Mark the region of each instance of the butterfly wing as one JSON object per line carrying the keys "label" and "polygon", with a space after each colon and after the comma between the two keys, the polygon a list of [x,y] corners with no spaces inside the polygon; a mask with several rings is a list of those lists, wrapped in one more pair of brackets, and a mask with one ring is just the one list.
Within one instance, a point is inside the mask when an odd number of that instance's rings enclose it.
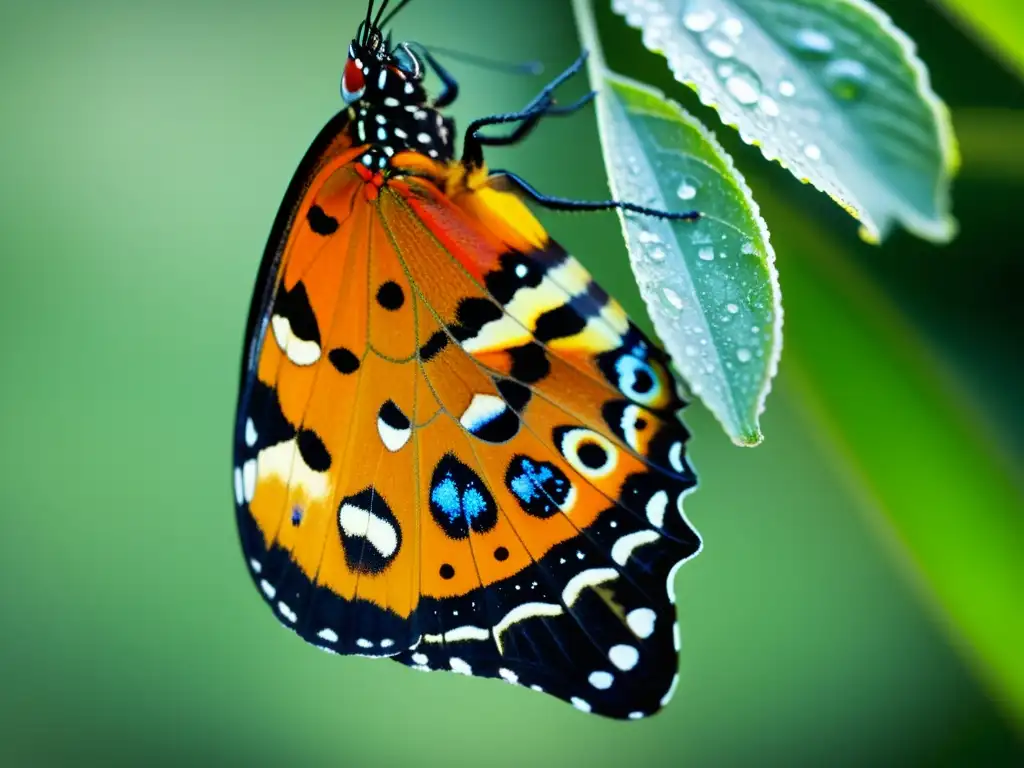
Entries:
{"label": "butterfly wing", "polygon": [[415,178],[374,179],[356,162],[362,151],[344,138],[344,114],[331,122],[306,155],[277,218],[253,301],[235,434],[235,492],[240,535],[253,580],[282,623],[321,648],[340,653],[393,657],[413,667],[500,678],[550,693],[588,711],[621,718],[649,715],[665,703],[676,678],[678,639],[671,590],[676,566],[699,549],[699,540],[682,515],[682,497],[696,483],[683,451],[687,435],[673,414],[680,405],[665,360],[576,262],[554,243],[515,197],[486,188],[445,195],[433,183]]}
{"label": "butterfly wing", "polygon": [[678,636],[671,586],[677,565],[697,552],[701,542],[682,514],[682,498],[696,483],[685,457],[686,432],[673,414],[681,405],[663,355],[631,324],[622,310],[542,228],[515,197],[486,188],[445,198],[430,186],[396,181],[381,201],[381,212],[410,277],[420,335],[445,340],[443,347],[419,358],[422,373],[440,408],[441,416],[415,434],[420,446],[421,505],[431,513],[424,521],[420,613],[424,641],[395,659],[420,669],[439,669],[503,679],[555,695],[586,711],[622,718],[650,715],[666,703],[676,682]]}

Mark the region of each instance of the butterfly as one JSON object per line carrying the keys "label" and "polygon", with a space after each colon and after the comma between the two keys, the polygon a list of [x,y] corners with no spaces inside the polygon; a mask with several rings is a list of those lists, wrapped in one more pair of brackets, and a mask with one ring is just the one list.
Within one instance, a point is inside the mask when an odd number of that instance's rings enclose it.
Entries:
{"label": "butterfly", "polygon": [[[241,544],[252,580],[280,622],[309,642],[332,653],[389,658],[422,672],[439,670],[498,679],[557,697],[584,711],[624,720],[652,715],[667,703],[677,683],[679,640],[673,593],[673,576],[702,545],[683,513],[683,498],[697,483],[684,450],[689,435],[675,414],[684,404],[665,356],[535,219],[523,199],[557,209],[623,208],[636,214],[688,218],[618,201],[586,203],[544,196],[512,173],[487,170],[483,147],[518,142],[546,115],[568,113],[589,101],[558,107],[552,92],[582,67],[582,56],[521,111],[476,120],[469,126],[458,158],[454,123],[443,111],[457,96],[458,84],[423,45],[394,42],[382,31],[408,0],[391,9],[371,1],[350,47],[340,82],[344,107],[315,138],[286,191],[260,266],[247,324],[234,438],[234,493]],[[432,101],[423,86],[429,70],[441,80],[442,90]],[[485,127],[511,125],[506,135],[488,135]]]}

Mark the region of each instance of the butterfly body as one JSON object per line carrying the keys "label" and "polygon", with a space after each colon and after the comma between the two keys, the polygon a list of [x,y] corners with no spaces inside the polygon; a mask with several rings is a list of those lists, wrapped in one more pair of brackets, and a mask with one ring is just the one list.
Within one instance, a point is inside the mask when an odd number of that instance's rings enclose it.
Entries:
{"label": "butterfly body", "polygon": [[[674,686],[678,644],[671,585],[677,566],[700,549],[700,540],[682,515],[682,499],[697,481],[684,456],[687,434],[673,414],[682,405],[665,359],[573,257],[549,237],[516,194],[492,184],[483,164],[455,160],[452,121],[426,100],[420,60],[406,47],[392,48],[370,24],[361,47],[354,41],[341,83],[348,106],[325,126],[295,173],[271,233],[250,311],[234,442],[234,492],[242,546],[255,584],[282,624],[331,653],[392,657],[409,667],[497,678],[553,694],[583,710],[620,718],[650,715],[663,705]],[[379,47],[364,44],[376,33]]]}

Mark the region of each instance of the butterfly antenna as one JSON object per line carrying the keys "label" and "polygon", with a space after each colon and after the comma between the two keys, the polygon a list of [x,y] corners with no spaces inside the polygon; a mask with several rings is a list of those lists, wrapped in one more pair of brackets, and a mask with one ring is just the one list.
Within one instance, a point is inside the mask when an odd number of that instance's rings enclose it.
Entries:
{"label": "butterfly antenna", "polygon": [[379,30],[381,29],[381,19],[383,15],[389,4],[390,0],[384,0],[381,4],[373,21],[373,27]]}
{"label": "butterfly antenna", "polygon": [[403,9],[413,0],[402,0],[383,20],[380,24],[381,27],[385,26]]}
{"label": "butterfly antenna", "polygon": [[362,24],[363,36],[361,42],[363,45],[367,44],[371,23],[374,0],[368,0],[367,5],[367,10],[365,22]]}
{"label": "butterfly antenna", "polygon": [[[538,75],[544,72],[543,62],[538,61],[529,61],[517,64],[512,64],[480,56],[462,51],[434,46],[430,46],[429,52],[483,68],[502,73],[517,75]],[[421,45],[424,50],[427,48]]]}

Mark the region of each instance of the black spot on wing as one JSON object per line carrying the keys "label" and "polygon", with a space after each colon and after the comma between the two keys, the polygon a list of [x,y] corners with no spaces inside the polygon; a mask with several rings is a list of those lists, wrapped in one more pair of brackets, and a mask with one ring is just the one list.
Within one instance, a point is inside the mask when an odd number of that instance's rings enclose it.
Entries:
{"label": "black spot on wing", "polygon": [[324,236],[328,236],[337,231],[339,225],[338,220],[330,216],[318,205],[314,204],[310,208],[307,214],[307,220],[312,231],[317,234]]}
{"label": "black spot on wing", "polygon": [[385,309],[391,311],[396,311],[404,305],[405,299],[404,291],[399,284],[393,281],[388,281],[379,286],[376,296],[378,304]]}
{"label": "black spot on wing", "polygon": [[545,350],[539,343],[531,342],[527,344],[507,350],[512,362],[510,373],[511,377],[522,383],[528,384],[535,383],[545,378],[550,373],[550,364]]}
{"label": "black spot on wing", "polygon": [[532,396],[531,390],[518,382],[508,379],[504,379],[496,381],[496,386],[501,396],[515,412],[521,413],[529,402]]}
{"label": "black spot on wing", "polygon": [[320,334],[318,324],[312,308],[303,282],[299,281],[291,290],[280,289],[276,297],[272,313],[288,320],[292,334],[300,339],[320,344]]}
{"label": "black spot on wing", "polygon": [[333,349],[328,356],[330,361],[338,372],[347,375],[355,372],[360,366],[360,360],[353,352],[346,348],[341,348]]}
{"label": "black spot on wing", "polygon": [[496,301],[503,305],[507,305],[519,289],[524,287],[531,288],[539,286],[546,272],[546,268],[531,258],[517,251],[513,251],[500,255],[499,260],[499,267],[485,275],[485,284],[488,291]]}
{"label": "black spot on wing", "polygon": [[313,430],[303,429],[298,433],[297,442],[302,459],[310,469],[319,472],[325,472],[330,469],[332,462],[331,456],[322,440]]}
{"label": "black spot on wing", "polygon": [[534,336],[540,342],[548,342],[555,339],[573,336],[580,332],[586,327],[587,319],[584,315],[580,314],[571,302],[550,310],[540,315],[535,323]]}
{"label": "black spot on wing", "polygon": [[471,332],[470,336],[475,335],[487,323],[501,318],[503,314],[502,309],[491,300],[479,297],[464,298],[459,304],[456,313],[456,320],[458,324]]}
{"label": "black spot on wing", "polygon": [[442,352],[447,346],[449,339],[448,334],[443,331],[437,331],[422,345],[419,351],[420,359],[424,362],[428,362]]}
{"label": "black spot on wing", "polygon": [[378,414],[380,419],[391,428],[397,430],[408,430],[411,425],[409,419],[393,401],[389,399],[381,407]]}

